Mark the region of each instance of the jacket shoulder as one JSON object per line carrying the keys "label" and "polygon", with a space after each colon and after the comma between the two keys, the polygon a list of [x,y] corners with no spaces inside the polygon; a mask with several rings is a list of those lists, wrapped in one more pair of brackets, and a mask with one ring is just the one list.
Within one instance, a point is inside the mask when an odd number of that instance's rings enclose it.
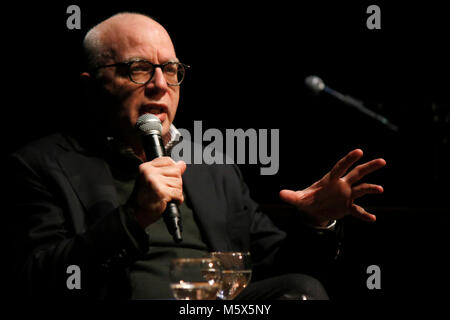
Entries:
{"label": "jacket shoulder", "polygon": [[25,164],[29,167],[34,168],[38,168],[44,166],[46,167],[50,165],[62,154],[76,150],[76,144],[74,144],[73,139],[68,136],[61,133],[55,133],[35,140],[21,147],[9,155],[8,160],[14,163],[18,161]]}
{"label": "jacket shoulder", "polygon": [[59,133],[55,133],[50,135],[40,138],[28,143],[14,151],[13,154],[17,154],[23,156],[30,154],[39,153],[39,154],[56,152],[64,150],[73,150],[74,146],[71,138],[65,134]]}

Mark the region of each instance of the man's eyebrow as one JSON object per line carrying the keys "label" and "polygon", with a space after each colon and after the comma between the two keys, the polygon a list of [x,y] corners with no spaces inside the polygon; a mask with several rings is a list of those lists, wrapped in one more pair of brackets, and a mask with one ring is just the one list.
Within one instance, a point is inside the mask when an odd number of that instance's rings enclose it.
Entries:
{"label": "man's eyebrow", "polygon": [[[125,63],[136,61],[143,61],[152,62],[147,59],[143,57],[139,56],[135,56],[137,57],[131,57],[124,60]],[[180,62],[178,58],[174,57],[176,58],[169,59],[162,62],[160,63],[163,64],[169,62]]]}

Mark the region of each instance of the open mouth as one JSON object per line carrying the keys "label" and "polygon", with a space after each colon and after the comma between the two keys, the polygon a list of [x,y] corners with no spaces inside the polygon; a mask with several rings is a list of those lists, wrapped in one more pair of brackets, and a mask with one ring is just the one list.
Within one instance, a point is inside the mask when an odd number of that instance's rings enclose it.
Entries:
{"label": "open mouth", "polygon": [[156,115],[161,113],[165,112],[163,108],[161,107],[156,106],[152,106],[147,108],[146,108],[145,112],[147,113],[151,113]]}
{"label": "open mouth", "polygon": [[150,113],[156,115],[161,121],[162,123],[167,117],[167,107],[164,105],[150,104],[149,104],[142,106],[142,107],[139,111],[140,116],[141,115],[146,113]]}

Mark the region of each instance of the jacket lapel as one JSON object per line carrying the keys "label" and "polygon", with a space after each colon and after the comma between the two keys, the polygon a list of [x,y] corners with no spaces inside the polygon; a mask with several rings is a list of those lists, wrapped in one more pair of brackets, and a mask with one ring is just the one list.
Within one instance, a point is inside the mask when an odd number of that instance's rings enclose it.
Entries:
{"label": "jacket lapel", "polygon": [[[93,223],[102,217],[102,212],[109,212],[119,206],[117,193],[114,184],[112,175],[105,161],[89,153],[77,144],[72,143],[71,147],[63,146],[71,151],[61,155],[58,159],[60,165],[87,214],[87,225]],[[227,227],[226,203],[218,195],[216,183],[206,165],[188,165],[183,177],[184,190],[190,201],[204,238],[211,250],[230,251],[231,246],[225,225]]]}
{"label": "jacket lapel", "polygon": [[111,173],[105,161],[95,156],[89,154],[80,150],[77,152],[72,151],[62,154],[58,159],[60,165],[67,178],[84,209],[87,213],[85,222],[89,225],[101,218],[106,213],[110,212],[119,206],[117,194]]}
{"label": "jacket lapel", "polygon": [[189,198],[194,212],[198,219],[199,226],[202,232],[205,236],[204,238],[208,243],[211,250],[218,251],[228,251],[232,249],[230,245],[225,226],[227,225],[226,220],[226,203],[221,202],[217,192],[215,183],[206,165],[193,165],[187,165],[187,169],[183,175],[183,183],[184,189]]}

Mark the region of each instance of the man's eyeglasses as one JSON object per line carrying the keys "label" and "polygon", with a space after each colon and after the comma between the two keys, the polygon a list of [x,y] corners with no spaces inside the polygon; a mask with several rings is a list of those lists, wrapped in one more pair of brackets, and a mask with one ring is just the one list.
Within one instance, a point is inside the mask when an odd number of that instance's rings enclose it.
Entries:
{"label": "man's eyeglasses", "polygon": [[119,66],[123,66],[128,68],[128,74],[131,81],[138,84],[147,84],[153,77],[156,68],[161,68],[166,81],[169,86],[179,86],[184,78],[186,69],[191,67],[179,62],[168,62],[161,64],[154,64],[146,60],[132,60],[127,62],[121,62],[113,64],[100,66],[95,69],[96,70],[103,68]]}

